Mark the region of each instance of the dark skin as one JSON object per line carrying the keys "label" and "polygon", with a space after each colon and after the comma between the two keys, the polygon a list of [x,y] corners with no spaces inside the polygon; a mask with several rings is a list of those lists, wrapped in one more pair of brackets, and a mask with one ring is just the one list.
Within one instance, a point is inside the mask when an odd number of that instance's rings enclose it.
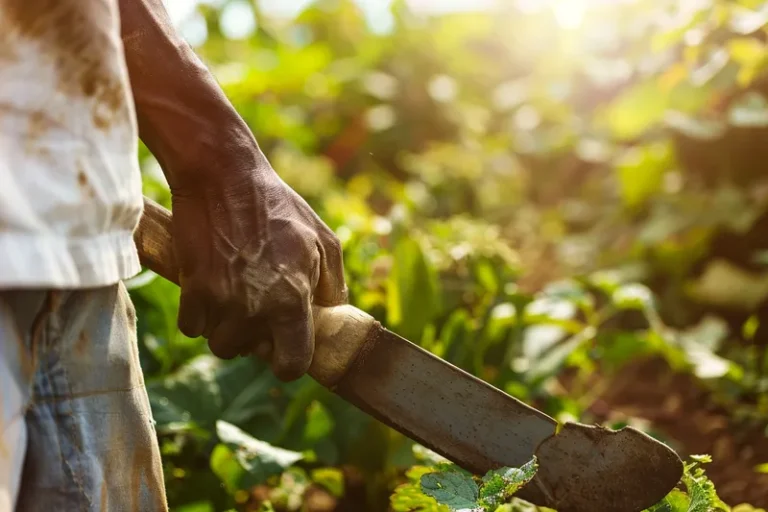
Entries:
{"label": "dark skin", "polygon": [[253,352],[271,338],[270,358],[273,372],[284,381],[296,380],[308,371],[314,351],[312,304],[331,306],[347,301],[340,242],[304,200],[277,176],[242,118],[238,115],[209,71],[174,29],[161,0],[119,0],[122,36],[141,137],[160,164],[172,191],[173,233],[177,259],[181,269],[181,300],[178,318],[179,329],[188,337],[205,336],[213,354],[226,359]]}

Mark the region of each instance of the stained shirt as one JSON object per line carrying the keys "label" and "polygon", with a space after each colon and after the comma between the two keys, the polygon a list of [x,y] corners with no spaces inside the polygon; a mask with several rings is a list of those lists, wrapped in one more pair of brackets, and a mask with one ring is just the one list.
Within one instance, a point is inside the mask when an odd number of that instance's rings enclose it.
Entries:
{"label": "stained shirt", "polygon": [[142,211],[141,178],[137,157],[138,139],[136,120],[121,38],[117,0],[0,0],[0,175],[0,288],[80,288],[110,285],[134,275],[141,269],[132,235]]}

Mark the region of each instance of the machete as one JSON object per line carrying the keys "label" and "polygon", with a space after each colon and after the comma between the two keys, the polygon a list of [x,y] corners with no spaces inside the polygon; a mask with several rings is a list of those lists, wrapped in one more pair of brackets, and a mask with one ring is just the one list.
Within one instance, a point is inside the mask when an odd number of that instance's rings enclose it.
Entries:
{"label": "machete", "polygon": [[[369,415],[476,475],[507,466],[519,467],[537,456],[539,467],[535,478],[515,495],[528,501],[563,512],[639,512],[659,502],[681,479],[683,468],[680,457],[666,445],[631,427],[615,430],[576,423],[558,424],[554,419],[436,356],[385,328],[371,316],[350,304],[329,308],[313,307],[316,352],[308,373],[315,380]],[[171,213],[145,196],[143,215],[134,236],[142,265],[166,279],[179,285],[179,271],[175,261],[171,236]]]}

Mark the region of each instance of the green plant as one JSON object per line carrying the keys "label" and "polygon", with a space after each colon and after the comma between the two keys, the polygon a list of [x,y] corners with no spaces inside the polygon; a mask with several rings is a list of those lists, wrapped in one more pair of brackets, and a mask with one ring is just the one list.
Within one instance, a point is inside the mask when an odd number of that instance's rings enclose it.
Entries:
{"label": "green plant", "polygon": [[[510,512],[514,510],[526,510],[534,507],[513,499],[514,494],[532,480],[536,473],[537,463],[535,458],[520,468],[502,468],[490,471],[481,478],[468,473],[452,464],[440,463],[433,466],[422,466],[408,474],[410,483],[399,486],[391,498],[393,509],[398,512],[409,512],[417,510],[439,510],[469,512]],[[693,456],[684,466],[684,472],[680,483],[684,490],[675,488],[657,504],[644,512],[730,512],[734,510],[723,503],[718,496],[713,483],[707,477],[701,464],[711,462],[710,456]]]}

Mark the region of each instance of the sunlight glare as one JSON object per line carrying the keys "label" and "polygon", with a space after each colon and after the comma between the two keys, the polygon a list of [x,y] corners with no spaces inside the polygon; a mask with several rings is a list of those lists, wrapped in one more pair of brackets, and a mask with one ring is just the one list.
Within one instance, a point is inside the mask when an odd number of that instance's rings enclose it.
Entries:
{"label": "sunlight glare", "polygon": [[588,8],[588,0],[553,0],[551,7],[558,24],[565,29],[578,29],[582,24]]}

